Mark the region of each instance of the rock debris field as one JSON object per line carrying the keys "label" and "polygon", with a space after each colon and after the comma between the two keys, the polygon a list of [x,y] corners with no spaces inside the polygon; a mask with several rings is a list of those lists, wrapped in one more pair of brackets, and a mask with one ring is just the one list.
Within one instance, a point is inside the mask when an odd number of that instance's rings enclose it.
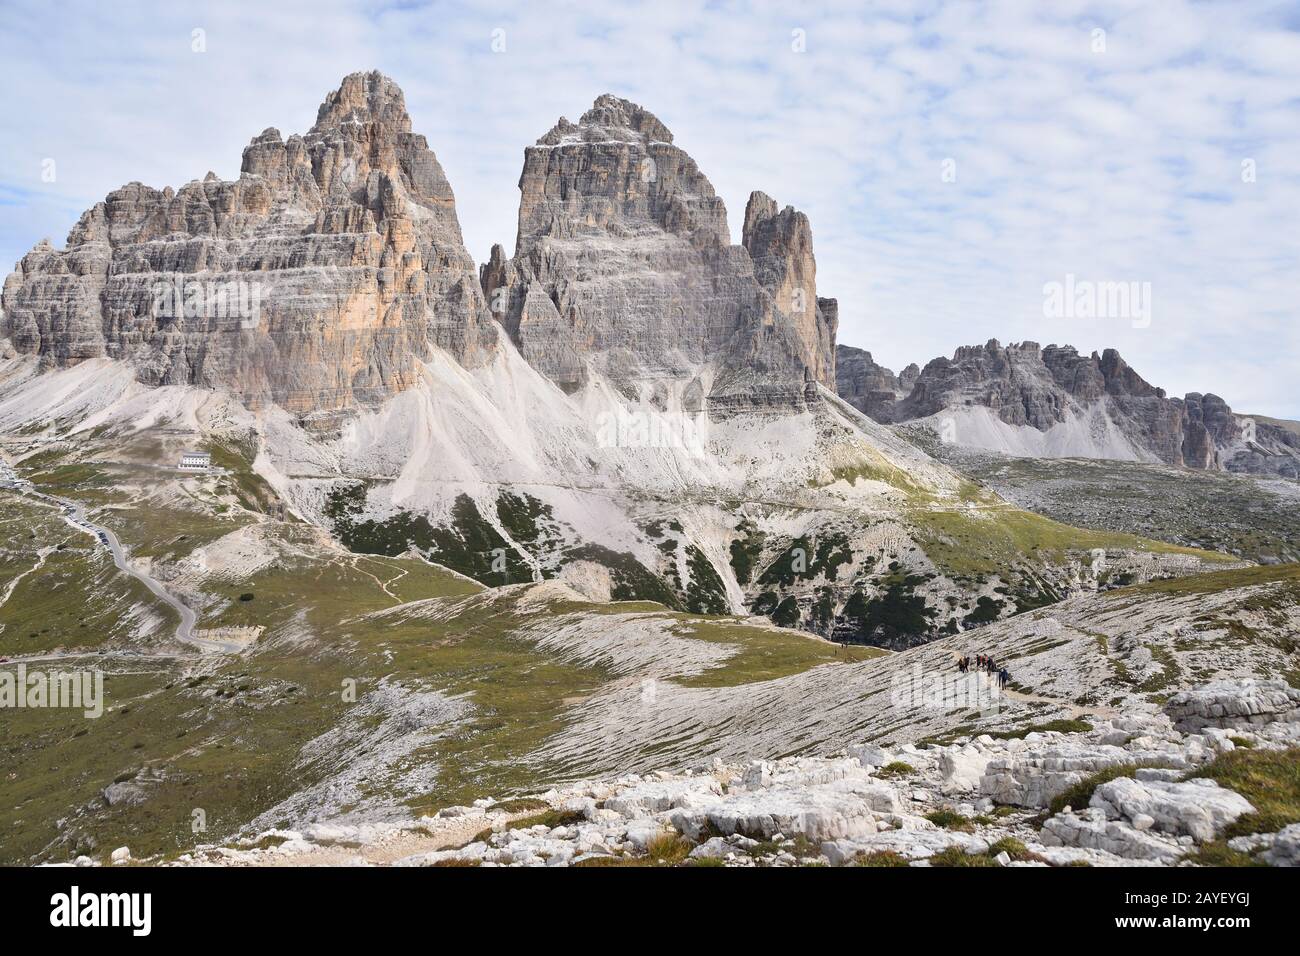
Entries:
{"label": "rock debris field", "polygon": [[201,847],[175,861],[183,865],[278,865],[324,863],[419,866],[718,865],[735,867],[816,865],[1005,866],[1167,866],[1209,862],[1210,850],[1259,864],[1300,865],[1300,823],[1261,832],[1237,833],[1254,819],[1268,820],[1250,798],[1215,781],[1215,772],[1245,758],[1294,762],[1300,742],[1300,692],[1279,681],[1218,681],[1174,694],[1159,713],[1096,720],[1078,731],[1028,731],[1023,737],[965,736],[949,742],[892,747],[855,745],[834,756],[712,763],[677,773],[658,772],[577,783],[524,799],[451,807],[411,823],[353,826],[311,825],[299,831],[269,830],[231,846]]}

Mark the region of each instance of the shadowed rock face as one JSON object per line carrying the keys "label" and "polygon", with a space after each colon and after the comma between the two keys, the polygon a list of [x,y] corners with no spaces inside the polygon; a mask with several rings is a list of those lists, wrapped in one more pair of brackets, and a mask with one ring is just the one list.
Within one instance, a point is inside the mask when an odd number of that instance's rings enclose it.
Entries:
{"label": "shadowed rock face", "polygon": [[875,420],[887,423],[897,420],[896,402],[906,397],[915,383],[920,370],[913,363],[897,375],[887,368],[876,363],[871,352],[842,344],[836,346],[836,383],[839,396]]}
{"label": "shadowed rock face", "polygon": [[1137,374],[1113,348],[1085,357],[1072,347],[1023,342],[1002,346],[992,339],[984,345],[958,348],[952,358],[933,359],[917,374],[912,366],[899,376],[873,362],[870,353],[840,345],[837,387],[840,396],[880,422],[902,422],[937,414],[946,409],[970,405],[989,408],[1006,424],[1046,430],[1104,401],[1107,415],[1133,444],[1170,465],[1300,477],[1300,432],[1267,420],[1235,415],[1225,401],[1213,394],[1188,393],[1184,399],[1171,398]]}
{"label": "shadowed rock face", "polygon": [[491,307],[527,359],[566,390],[581,387],[593,369],[632,394],[649,382],[686,375],[698,377],[688,386],[719,407],[801,402],[811,381],[834,386],[835,301],[817,298],[811,233],[806,216],[757,192],[749,200],[741,247],[729,243],[725,206],[709,182],[660,121],[636,104],[606,94],[575,124],[565,119],[525,151],[517,241],[511,260],[498,245],[479,276]]}
{"label": "shadowed rock face", "polygon": [[63,367],[99,356],[130,361],[144,383],[226,387],[254,408],[273,402],[302,416],[329,417],[352,407],[378,404],[413,382],[416,360],[437,344],[471,365],[495,337],[458,224],[451,187],[424,137],[413,134],[400,88],[380,73],[356,73],[327,97],[309,134],[284,140],[275,128],[264,131],[245,150],[239,179],[226,183],[211,174],[176,191],[129,183],[83,214],[61,252],[42,241],[5,281],[1,335],[10,337],[17,352],[40,355],[43,365]]}

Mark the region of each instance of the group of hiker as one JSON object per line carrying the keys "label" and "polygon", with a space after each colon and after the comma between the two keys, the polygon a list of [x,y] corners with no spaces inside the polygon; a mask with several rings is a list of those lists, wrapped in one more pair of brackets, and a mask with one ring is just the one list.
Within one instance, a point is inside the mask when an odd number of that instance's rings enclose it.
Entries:
{"label": "group of hiker", "polygon": [[1007,668],[998,666],[994,658],[989,655],[980,654],[973,658],[968,655],[958,659],[959,672],[966,673],[982,671],[995,677],[999,682],[999,686],[1005,688],[1010,681],[1010,674]]}

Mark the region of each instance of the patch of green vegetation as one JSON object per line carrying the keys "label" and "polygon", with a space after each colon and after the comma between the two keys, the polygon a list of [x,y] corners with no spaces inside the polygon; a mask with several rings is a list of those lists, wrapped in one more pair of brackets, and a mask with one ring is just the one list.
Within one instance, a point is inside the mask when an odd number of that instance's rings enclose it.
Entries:
{"label": "patch of green vegetation", "polygon": [[820,664],[865,661],[887,653],[874,648],[846,648],[812,636],[733,621],[715,621],[683,618],[686,625],[676,631],[683,636],[735,646],[738,652],[720,665],[693,676],[677,679],[677,683],[689,687],[713,687],[736,686],[779,678],[802,672]]}
{"label": "patch of green vegetation", "polygon": [[218,484],[219,491],[225,484],[241,506],[249,511],[266,514],[279,511],[279,498],[274,490],[252,467],[257,454],[256,440],[255,436],[243,442],[232,437],[221,440],[212,439],[205,443],[205,450],[209,453],[212,465],[226,471]]}
{"label": "patch of green vegetation", "polygon": [[639,562],[631,553],[617,552],[599,545],[587,544],[567,551],[565,557],[569,561],[583,560],[595,562],[609,569],[612,583],[611,596],[614,601],[651,601],[675,610],[682,610],[682,605],[676,593],[660,578]]}
{"label": "patch of green vegetation", "polygon": [[771,614],[772,621],[778,626],[788,628],[793,628],[797,626],[800,620],[800,612],[797,600],[794,596],[789,596],[780,602],[773,610]]}
{"label": "patch of green vegetation", "polygon": [[91,516],[94,521],[113,530],[133,558],[149,558],[158,562],[176,561],[250,523],[248,517],[242,514],[217,515],[214,511],[162,506],[144,501],[139,507],[114,507],[97,510]]}
{"label": "patch of green vegetation", "polygon": [[1224,753],[1208,764],[1188,773],[1184,779],[1206,778],[1214,780],[1221,786],[1241,794],[1257,809],[1240,817],[1225,828],[1223,839],[1258,833],[1275,832],[1293,823],[1300,823],[1300,747],[1283,750],[1244,749]]}
{"label": "patch of green vegetation", "polygon": [[948,868],[955,867],[996,867],[1000,865],[992,856],[986,853],[966,853],[962,848],[953,846],[934,854],[928,858],[931,866]]}
{"label": "patch of green vegetation", "polygon": [[853,486],[860,480],[880,482],[902,491],[909,495],[920,495],[924,492],[908,472],[891,462],[874,449],[864,449],[864,457],[852,463],[836,465],[830,469],[831,477],[829,485],[843,480]]}
{"label": "patch of green vegetation", "polygon": [[534,550],[543,542],[545,525],[554,523],[552,507],[527,494],[516,494],[503,490],[497,497],[496,506],[497,515],[501,525],[516,543]]}
{"label": "patch of green vegetation", "polygon": [[887,778],[897,777],[909,775],[915,773],[915,768],[911,765],[901,761],[892,761],[879,769],[876,776]]}
{"label": "patch of green vegetation", "polygon": [[830,532],[821,536],[815,545],[805,536],[798,537],[764,570],[757,583],[765,587],[789,587],[797,581],[809,581],[824,577],[828,581],[835,580],[839,567],[852,561],[853,553],[846,534],[838,532]]}
{"label": "patch of green vegetation", "polygon": [[687,566],[690,578],[686,591],[685,609],[692,613],[721,615],[729,612],[730,608],[726,593],[725,587],[712,564],[704,553],[695,545],[689,545],[686,550]]}
{"label": "patch of green vegetation", "polygon": [[908,859],[896,851],[884,850],[858,854],[852,861],[852,866],[865,867],[907,867],[911,865]]}
{"label": "patch of green vegetation", "polygon": [[694,846],[690,841],[675,833],[664,833],[649,840],[646,845],[646,855],[656,866],[673,866],[681,864],[686,860]]}
{"label": "patch of green vegetation", "polygon": [[656,866],[655,862],[646,856],[633,856],[626,854],[615,854],[589,857],[575,862],[573,866],[586,868],[590,867],[599,868],[613,867],[620,868],[628,867],[635,868]]}
{"label": "patch of green vegetation", "polygon": [[591,857],[578,861],[574,866],[583,867],[632,867],[723,866],[723,861],[706,858],[697,860],[688,856],[695,845],[678,834],[666,832],[648,840],[644,855],[635,855],[624,853]]}
{"label": "patch of green vegetation", "polygon": [[1138,764],[1122,764],[1103,769],[1072,786],[1052,800],[1050,806],[1050,815],[1062,812],[1067,806],[1076,809],[1087,808],[1096,789],[1105,783],[1123,777],[1133,777],[1138,768]]}
{"label": "patch of green vegetation", "polygon": [[997,621],[1006,602],[996,600],[986,595],[978,597],[975,610],[962,619],[963,627],[968,628]]}
{"label": "patch of green vegetation", "polygon": [[1140,594],[1213,594],[1232,589],[1279,583],[1295,585],[1300,584],[1300,562],[1291,564],[1263,565],[1210,572],[1183,577],[1155,580],[1107,593],[1110,598],[1131,597]]}
{"label": "patch of green vegetation", "polygon": [[[1300,512],[1266,478],[1141,463],[1092,460],[1010,459],[1005,457],[958,452],[953,446],[936,443],[935,454],[989,484],[1009,500],[1027,503],[1036,511],[1065,524],[1112,532],[1129,532],[1175,544],[1235,555],[1259,563],[1267,560],[1296,561],[1300,556]],[[1117,574],[1108,583],[1120,584]]]}
{"label": "patch of green vegetation", "polygon": [[[106,674],[105,699],[111,709],[97,720],[85,720],[79,710],[17,711],[0,726],[0,748],[6,761],[25,769],[14,779],[0,778],[0,824],[7,834],[2,857],[11,864],[64,859],[81,852],[101,858],[117,845],[128,844],[137,857],[186,849],[198,839],[191,829],[195,807],[207,811],[205,840],[231,838],[250,818],[288,796],[309,776],[293,769],[297,749],[339,716],[337,671],[325,662],[262,659],[253,674],[246,663],[221,666],[201,684],[175,683],[175,669],[165,660]],[[103,795],[106,786],[138,780],[143,803],[109,803]],[[298,694],[285,694],[289,670]]]}
{"label": "patch of green vegetation", "polygon": [[[533,581],[532,568],[521,556],[479,512],[473,500],[466,494],[459,495],[453,503],[450,526],[434,526],[425,515],[400,512],[380,521],[372,519],[358,520],[368,500],[369,488],[365,483],[359,482],[331,491],[322,513],[331,521],[336,536],[352,551],[394,557],[414,548],[440,564],[490,586]],[[522,512],[512,511],[514,518],[521,520]]]}
{"label": "patch of green vegetation", "polygon": [[1247,852],[1233,849],[1224,840],[1216,840],[1201,845],[1193,852],[1184,857],[1185,861],[1207,867],[1228,867],[1237,868],[1263,866],[1267,865]]}
{"label": "patch of green vegetation", "polygon": [[71,498],[92,506],[108,502],[120,500],[119,480],[108,466],[99,464],[79,463],[53,464],[42,461],[40,455],[23,461],[19,471],[29,480],[44,492],[57,496]]}
{"label": "patch of green vegetation", "polygon": [[1041,859],[1038,855],[1029,851],[1022,841],[1012,837],[1005,837],[993,843],[986,852],[987,856],[996,858],[1000,853],[1006,852],[1011,859],[1018,862],[1033,861]]}
{"label": "patch of green vegetation", "polygon": [[1022,739],[1031,733],[1043,733],[1054,732],[1066,734],[1090,732],[1093,728],[1092,724],[1082,720],[1074,719],[1057,719],[1045,723],[1032,725],[1021,728],[1002,731],[988,731],[988,735],[996,739]]}
{"label": "patch of green vegetation", "polygon": [[509,827],[513,830],[523,830],[540,825],[552,829],[562,826],[571,826],[584,822],[586,818],[581,812],[549,808],[534,815],[511,821]]}
{"label": "patch of green vegetation", "polygon": [[951,810],[941,809],[926,814],[925,818],[939,827],[945,829],[969,832],[974,830],[974,825],[969,819]]}
{"label": "patch of green vegetation", "polygon": [[731,566],[739,584],[743,586],[749,584],[756,563],[761,556],[765,540],[765,534],[748,518],[742,518],[735,531],[741,536],[730,543]]}
{"label": "patch of green vegetation", "polygon": [[1028,559],[1061,566],[1072,557],[1100,548],[1194,555],[1208,561],[1232,561],[1231,556],[1159,542],[1124,533],[1089,530],[1062,524],[1031,512],[1012,509],[973,512],[964,510],[917,508],[909,512],[927,556],[952,576],[1007,574]]}
{"label": "patch of green vegetation", "polygon": [[12,590],[0,608],[0,656],[15,656],[63,650],[85,650],[125,644],[138,626],[137,613],[147,610],[158,615],[168,628],[178,623],[175,611],[154,596],[141,581],[117,571],[107,550],[91,536],[72,529],[58,517],[57,510],[37,506],[15,494],[3,494],[5,513],[0,529],[0,596]]}
{"label": "patch of green vegetation", "polygon": [[829,586],[818,587],[815,593],[816,597],[810,609],[810,617],[809,622],[813,630],[822,634],[827,634],[831,631],[834,620],[835,602],[835,594],[833,589]]}
{"label": "patch of green vegetation", "polygon": [[884,580],[884,594],[868,600],[862,590],[855,590],[841,611],[840,624],[836,630],[836,639],[848,642],[876,644],[914,643],[916,639],[932,632],[934,619],[939,612],[928,606],[925,598],[914,593],[916,587],[926,582],[923,576],[895,572]]}
{"label": "patch of green vegetation", "polygon": [[526,797],[510,800],[500,801],[492,805],[491,810],[510,814],[533,811],[546,810],[549,806],[548,802],[539,798]]}

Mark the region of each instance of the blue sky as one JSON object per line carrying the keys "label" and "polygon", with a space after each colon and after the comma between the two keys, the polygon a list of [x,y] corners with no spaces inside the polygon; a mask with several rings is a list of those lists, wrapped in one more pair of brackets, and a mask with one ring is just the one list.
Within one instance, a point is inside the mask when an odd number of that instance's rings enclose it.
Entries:
{"label": "blue sky", "polygon": [[[246,142],[267,126],[305,133],[323,96],[351,70],[380,68],[403,86],[416,131],[426,134],[453,184],[468,248],[482,262],[494,241],[513,247],[522,151],[562,115],[575,119],[604,91],[627,96],[659,115],[725,198],[735,239],[749,192],[758,188],[807,212],[813,224],[819,292],[841,301],[841,342],[865,347],[894,369],[992,338],[1118,348],[1138,371],[1172,394],[1214,390],[1238,411],[1300,418],[1300,5],[1261,2],[839,3],[370,3],[52,4],[0,0],[0,78],[8,95],[0,116],[0,265],[6,271],[44,235],[60,244],[81,211],[126,181],[178,186],[209,171],[234,179]],[[1044,317],[1044,285],[1076,281],[1150,283],[1150,320]],[[204,52],[194,52],[194,30],[203,30]]]}

